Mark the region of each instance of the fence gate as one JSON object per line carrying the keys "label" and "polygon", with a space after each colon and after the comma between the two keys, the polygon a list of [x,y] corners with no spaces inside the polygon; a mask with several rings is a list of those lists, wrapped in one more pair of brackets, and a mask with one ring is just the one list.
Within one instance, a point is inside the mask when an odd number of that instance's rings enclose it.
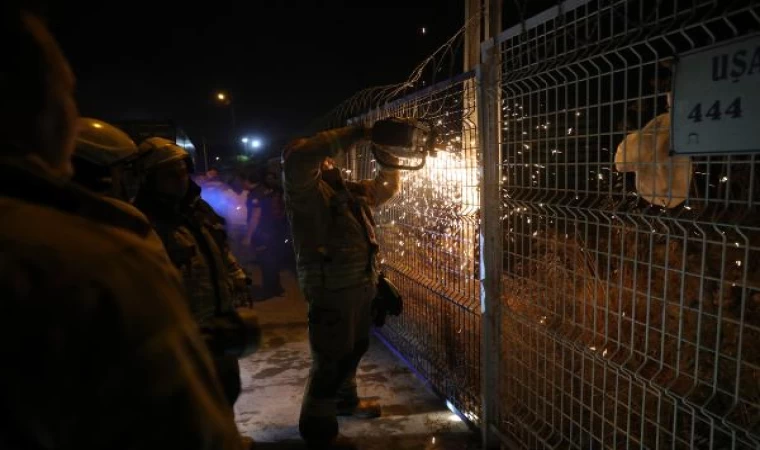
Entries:
{"label": "fence gate", "polygon": [[[506,443],[523,448],[575,448],[760,449],[760,176],[757,153],[670,156],[669,93],[684,54],[760,31],[760,8],[757,1],[703,0],[570,0],[503,33],[496,42],[500,56],[501,135],[504,251],[498,349],[496,412],[487,425]],[[702,109],[690,108],[688,118],[695,121],[742,120],[741,105],[706,87],[701,98],[682,98],[675,90],[675,105],[702,102]],[[401,340],[416,317],[445,313],[443,296],[424,311],[391,327]],[[748,96],[760,89],[760,50],[744,64],[757,68],[753,78],[737,79]],[[393,262],[400,272],[462,262],[420,258],[410,267]],[[421,210],[401,204],[392,213],[403,228],[402,217],[420,217]],[[733,61],[719,59],[704,71],[718,77]],[[421,240],[434,255],[448,255],[438,240]],[[443,332],[435,344],[447,344],[446,335],[458,336],[458,328]],[[414,284],[415,293],[432,293],[427,285]],[[415,341],[409,345],[435,345]]]}

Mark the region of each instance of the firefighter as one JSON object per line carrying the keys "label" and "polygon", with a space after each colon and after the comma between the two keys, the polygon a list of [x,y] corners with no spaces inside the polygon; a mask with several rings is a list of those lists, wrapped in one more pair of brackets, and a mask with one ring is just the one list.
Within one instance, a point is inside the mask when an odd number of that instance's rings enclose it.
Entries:
{"label": "firefighter", "polygon": [[209,344],[231,409],[240,393],[240,370],[237,358],[211,340],[215,324],[222,318],[235,318],[234,297],[235,292],[247,289],[247,276],[229,249],[223,220],[200,196],[200,187],[189,178],[193,165],[189,154],[182,148],[167,139],[156,137],[148,139],[139,146],[144,156],[139,163],[144,177],[135,200],[135,206],[147,216],[161,239],[173,263],[180,271],[188,296],[190,309],[199,327],[209,339]]}
{"label": "firefighter", "polygon": [[179,275],[166,256],[145,244],[150,226],[145,219],[127,213],[69,181],[74,147],[77,111],[73,96],[74,78],[64,57],[39,17],[8,2],[0,6],[0,260],[0,294],[4,323],[0,330],[0,407],[4,413],[0,428],[0,448],[154,449],[158,448],[211,449],[240,449],[240,440],[207,351],[185,305]]}
{"label": "firefighter", "polygon": [[78,118],[77,123],[77,132],[74,155],[72,161],[74,168],[74,174],[73,181],[94,192],[99,193],[111,198],[129,201],[125,178],[126,166],[138,156],[138,147],[130,137],[121,130],[105,122],[90,118]]}
{"label": "firefighter", "polygon": [[[77,123],[77,132],[72,163],[74,170],[72,181],[96,194],[101,195],[103,200],[107,201],[127,214],[135,216],[142,221],[147,221],[146,216],[130,203],[129,189],[126,185],[127,173],[127,165],[132,164],[139,155],[138,147],[128,135],[114,126],[100,120],[88,118],[78,118]],[[145,242],[162,254],[166,254],[163,244],[155,231],[151,228]],[[132,169],[132,179],[137,178]]]}
{"label": "firefighter", "polygon": [[[339,168],[335,167],[332,158],[361,141],[376,136],[363,126],[352,126],[320,133],[310,138],[296,140],[288,145],[283,152],[283,174],[286,211],[291,224],[300,286],[309,304],[309,337],[313,360],[305,391],[299,422],[299,431],[308,444],[319,447],[333,441],[338,435],[337,415],[372,418],[381,415],[380,405],[358,398],[356,385],[356,370],[363,355],[368,350],[371,321],[371,305],[376,293],[378,274],[376,255],[378,249],[371,209],[389,201],[399,190],[400,178],[399,171],[382,166],[374,179],[356,182],[344,181]],[[398,135],[410,134],[404,125],[399,125]],[[384,160],[394,160],[391,154]]]}

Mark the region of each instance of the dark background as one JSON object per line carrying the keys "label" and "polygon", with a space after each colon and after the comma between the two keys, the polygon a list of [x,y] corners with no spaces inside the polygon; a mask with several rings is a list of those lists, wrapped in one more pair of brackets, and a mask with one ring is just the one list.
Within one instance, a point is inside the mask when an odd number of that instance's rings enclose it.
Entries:
{"label": "dark background", "polygon": [[[137,0],[128,2],[57,2],[48,6],[49,22],[77,76],[77,97],[82,115],[114,121],[129,119],[173,119],[185,129],[197,145],[203,137],[212,147],[239,141],[242,135],[257,135],[266,143],[278,142],[303,130],[306,125],[357,91],[366,87],[404,81],[417,64],[441,45],[464,24],[464,0],[412,0],[401,6],[388,6],[388,2],[373,0],[351,1],[268,1],[176,3]],[[220,89],[232,96],[237,128],[233,129],[229,107],[220,106],[213,97]],[[514,0],[505,1],[506,24],[519,22]],[[530,8],[539,10],[554,2],[533,0]],[[449,70],[460,72],[461,64]]]}

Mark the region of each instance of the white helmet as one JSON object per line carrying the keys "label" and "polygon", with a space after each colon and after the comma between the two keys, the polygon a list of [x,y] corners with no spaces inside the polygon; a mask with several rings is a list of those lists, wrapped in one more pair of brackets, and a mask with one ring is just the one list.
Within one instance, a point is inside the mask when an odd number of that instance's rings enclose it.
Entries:
{"label": "white helmet", "polygon": [[75,156],[87,161],[95,165],[109,167],[129,160],[138,154],[138,149],[135,143],[126,133],[110,124],[93,118],[79,118],[77,123],[78,131],[76,141]]}
{"label": "white helmet", "polygon": [[[143,170],[148,171],[154,169],[159,166],[173,162],[183,160],[190,162],[190,155],[186,150],[170,140],[159,137],[153,137],[147,139],[140,144],[139,149],[139,153],[143,156],[140,165]],[[192,169],[192,165],[189,165],[188,169]]]}

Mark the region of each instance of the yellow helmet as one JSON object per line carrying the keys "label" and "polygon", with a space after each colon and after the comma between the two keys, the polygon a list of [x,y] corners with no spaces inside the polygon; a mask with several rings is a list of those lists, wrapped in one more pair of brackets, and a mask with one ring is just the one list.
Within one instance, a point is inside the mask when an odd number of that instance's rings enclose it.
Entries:
{"label": "yellow helmet", "polygon": [[[159,137],[153,137],[147,139],[140,144],[139,148],[139,152],[142,156],[140,165],[143,171],[149,171],[165,164],[186,159],[190,162],[190,155],[186,150],[175,143],[171,140]],[[189,165],[189,169],[192,167]]]}
{"label": "yellow helmet", "polygon": [[76,141],[75,156],[87,161],[97,166],[109,167],[129,160],[138,154],[138,149],[134,141],[123,131],[105,122],[91,118],[79,118],[77,123],[78,131]]}

